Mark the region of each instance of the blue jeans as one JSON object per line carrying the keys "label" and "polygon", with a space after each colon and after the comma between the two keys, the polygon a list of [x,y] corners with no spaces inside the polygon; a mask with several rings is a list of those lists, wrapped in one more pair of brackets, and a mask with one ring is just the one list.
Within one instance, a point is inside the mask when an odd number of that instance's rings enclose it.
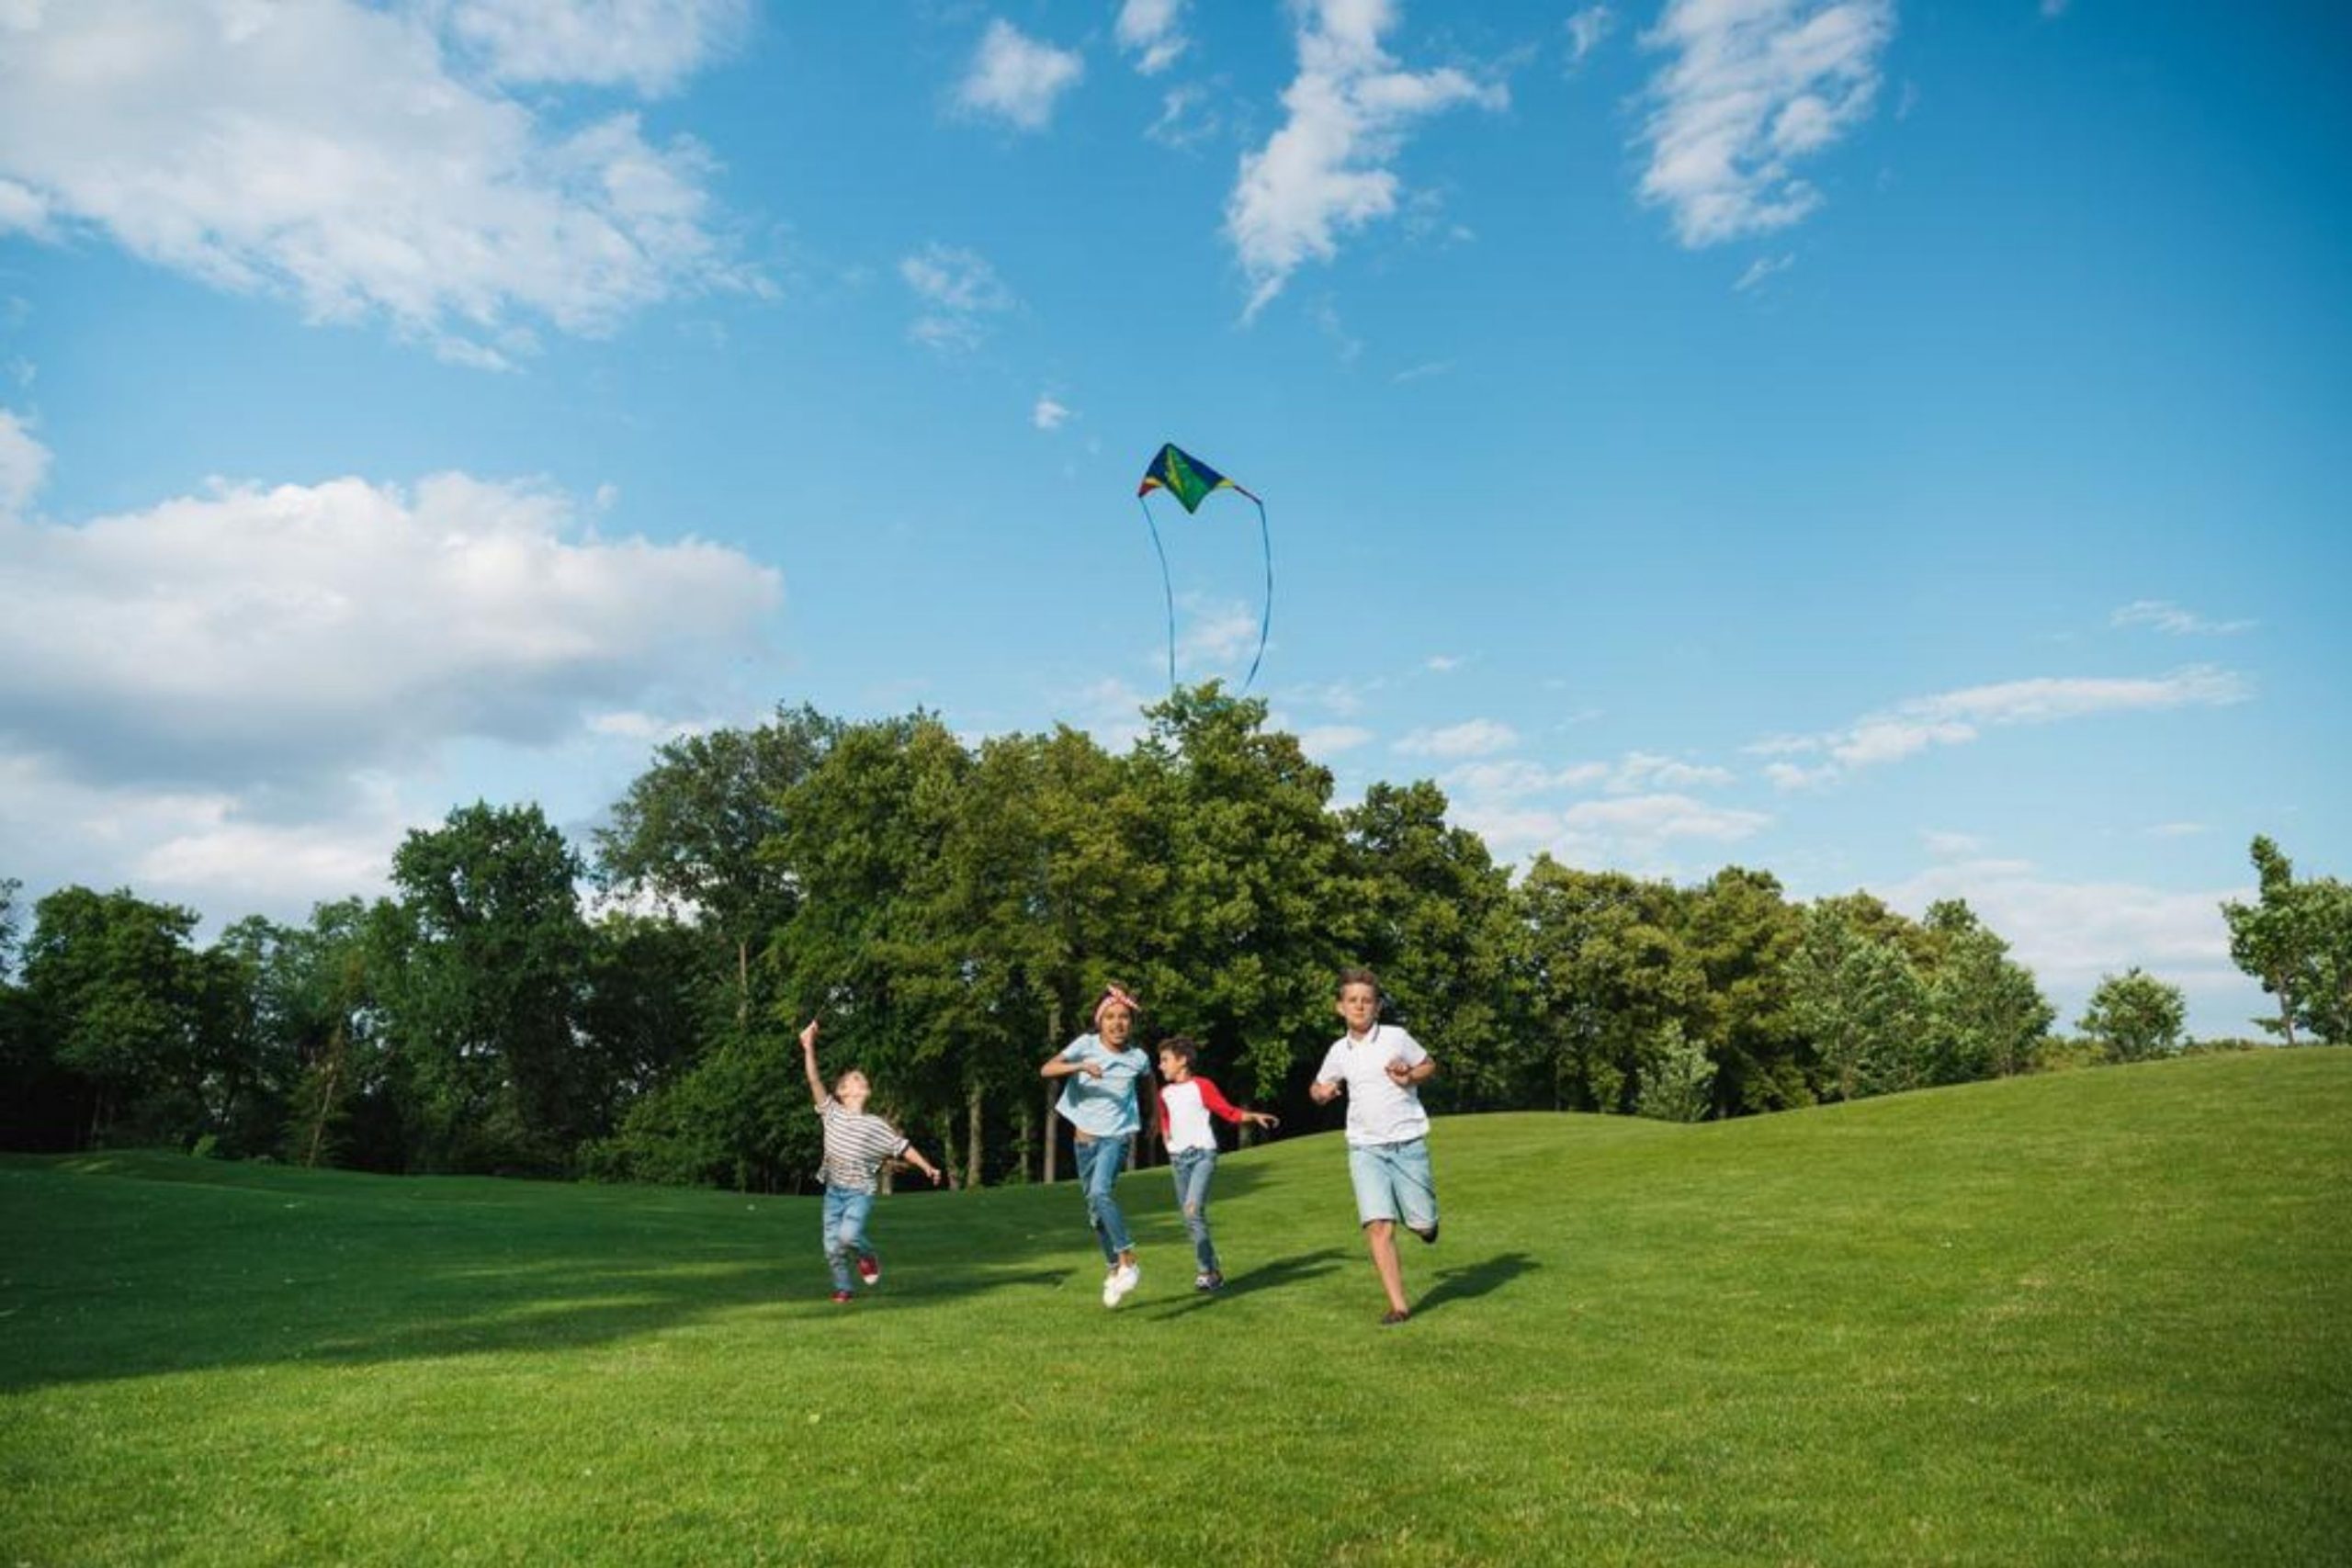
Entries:
{"label": "blue jeans", "polygon": [[1215,1149],[1182,1149],[1170,1154],[1170,1162],[1177,1199],[1193,1245],[1198,1269],[1204,1273],[1220,1273],[1217,1257],[1212,1241],[1206,1211],[1209,1188],[1217,1158]]}
{"label": "blue jeans", "polygon": [[873,1250],[865,1237],[865,1227],[876,1194],[827,1186],[822,1204],[824,1249],[836,1292],[852,1290],[852,1259],[858,1256],[873,1257]]}
{"label": "blue jeans", "polygon": [[1114,1185],[1125,1163],[1131,1134],[1077,1141],[1074,1145],[1076,1163],[1093,1230],[1107,1263],[1115,1265],[1121,1253],[1132,1249],[1132,1238],[1114,1194]]}

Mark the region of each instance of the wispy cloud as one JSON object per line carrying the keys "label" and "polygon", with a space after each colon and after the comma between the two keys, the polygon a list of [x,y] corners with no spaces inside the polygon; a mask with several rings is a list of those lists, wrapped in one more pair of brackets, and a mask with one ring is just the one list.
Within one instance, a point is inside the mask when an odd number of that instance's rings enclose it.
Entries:
{"label": "wispy cloud", "polygon": [[1648,85],[1648,111],[1642,134],[1650,156],[1639,186],[1643,201],[1667,208],[1679,241],[1694,248],[1783,229],[1813,212],[1823,199],[1817,188],[1793,172],[1798,162],[1832,145],[1869,115],[1881,80],[1881,59],[1895,27],[1893,0],[1672,0],[1645,44],[1672,56]]}
{"label": "wispy cloud", "polygon": [[1735,292],[1746,292],[1756,288],[1775,275],[1786,271],[1794,265],[1795,259],[1793,254],[1785,254],[1778,257],[1758,257],[1747,267],[1732,286]]}
{"label": "wispy cloud", "polygon": [[1455,362],[1451,359],[1421,363],[1396,373],[1390,378],[1393,384],[1402,385],[1449,374],[1455,368]]}
{"label": "wispy cloud", "polygon": [[1801,755],[1821,759],[1808,764],[1775,761],[1765,768],[1767,777],[1784,790],[1830,783],[1850,770],[1898,761],[1935,747],[1970,743],[1989,728],[2049,723],[2099,715],[2230,705],[2248,699],[2252,691],[2242,675],[2210,666],[2196,666],[2154,678],[2040,678],[1981,686],[1908,700],[1883,712],[1865,716],[1845,728],[1815,736],[1774,737],[1746,748],[1754,754],[1780,757]]}
{"label": "wispy cloud", "polygon": [[1226,228],[1252,290],[1245,314],[1253,315],[1278,294],[1296,269],[1310,260],[1331,261],[1341,237],[1396,212],[1400,181],[1391,166],[1410,128],[1421,118],[1464,103],[1499,109],[1508,103],[1507,90],[1449,66],[1417,73],[1400,70],[1380,41],[1398,18],[1395,0],[1304,0],[1297,6],[1299,73],[1283,96],[1287,119],[1262,148],[1245,154],[1227,207]]}
{"label": "wispy cloud", "polygon": [[[651,11],[616,0],[600,9],[619,29],[605,50],[573,31],[527,38],[521,24],[548,8],[514,2],[391,8],[338,0],[279,6],[83,1],[15,7],[0,58],[0,226],[61,243],[102,234],[139,257],[232,292],[288,296],[313,321],[381,320],[454,362],[501,368],[533,350],[535,324],[597,335],[648,304],[713,290],[763,291],[764,280],[735,259],[709,188],[715,160],[691,137],[650,138],[636,113],[581,113],[557,92],[511,98],[496,83],[527,81],[546,89],[628,82],[645,92],[670,86],[731,37],[734,6],[675,4],[666,14],[693,22],[673,37],[647,22]],[[484,61],[489,81],[456,73],[450,53]]]}
{"label": "wispy cloud", "polygon": [[942,352],[969,351],[986,337],[988,320],[1011,310],[1017,301],[986,259],[973,250],[933,243],[899,261],[899,276],[921,302],[922,309],[909,329],[911,339]]}
{"label": "wispy cloud", "polygon": [[1476,718],[1448,727],[1415,729],[1395,743],[1395,750],[1402,754],[1446,759],[1488,755],[1516,747],[1520,736],[1510,725],[1493,719]]}
{"label": "wispy cloud", "polygon": [[1450,673],[1459,670],[1468,661],[1461,656],[1440,654],[1431,656],[1424,661],[1424,668],[1434,673]]}
{"label": "wispy cloud", "polygon": [[629,85],[646,96],[668,93],[707,62],[733,51],[749,33],[751,0],[429,0],[425,11],[438,9],[459,52],[480,61],[493,81],[522,84],[576,83],[601,86]]}
{"label": "wispy cloud", "polygon": [[989,25],[956,95],[956,103],[968,113],[1000,119],[1024,131],[1045,129],[1060,96],[1082,78],[1085,62],[1077,51],[1060,49],[1024,34],[1001,17]]}
{"label": "wispy cloud", "polygon": [[2146,626],[2173,635],[2233,635],[2252,629],[2259,624],[2252,619],[2214,620],[2164,600],[2139,600],[2112,611],[2109,625],[2116,627]]}
{"label": "wispy cloud", "polygon": [[1571,71],[1580,67],[1593,51],[1614,29],[1615,15],[1608,5],[1593,5],[1573,14],[1565,24],[1569,41],[1569,67]]}
{"label": "wispy cloud", "polygon": [[1073,411],[1049,395],[1041,394],[1034,406],[1031,417],[1033,425],[1040,431],[1052,432],[1060,429],[1072,416]]}
{"label": "wispy cloud", "polygon": [[1330,725],[1307,728],[1297,732],[1301,747],[1308,755],[1322,761],[1366,745],[1375,738],[1373,730],[1360,726]]}
{"label": "wispy cloud", "polygon": [[1645,870],[1680,843],[1730,843],[1747,839],[1771,824],[1767,813],[1713,806],[1673,793],[1581,801],[1558,808],[1536,807],[1496,798],[1464,800],[1455,808],[1456,820],[1479,833],[1499,858],[1520,859],[1542,851],[1571,864],[1627,866]]}
{"label": "wispy cloud", "polygon": [[1184,53],[1190,43],[1181,25],[1187,0],[1124,0],[1115,23],[1114,35],[1119,47],[1134,58],[1135,68],[1142,74],[1154,75],[1166,69]]}
{"label": "wispy cloud", "polygon": [[0,408],[0,519],[23,510],[44,484],[51,457],[48,449],[32,435],[23,421],[11,411]]}

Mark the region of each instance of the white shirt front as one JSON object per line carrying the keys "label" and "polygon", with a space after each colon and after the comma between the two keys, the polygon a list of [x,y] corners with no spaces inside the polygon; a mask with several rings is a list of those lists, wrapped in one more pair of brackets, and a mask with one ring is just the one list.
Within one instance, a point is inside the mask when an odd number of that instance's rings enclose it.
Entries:
{"label": "white shirt front", "polygon": [[1345,1082],[1348,1102],[1346,1142],[1352,1146],[1382,1145],[1425,1136],[1430,1122],[1414,1087],[1398,1085],[1387,1076],[1387,1065],[1399,1059],[1411,1067],[1430,1059],[1427,1052],[1401,1027],[1376,1024],[1363,1038],[1345,1034],[1331,1045],[1317,1076],[1319,1082]]}

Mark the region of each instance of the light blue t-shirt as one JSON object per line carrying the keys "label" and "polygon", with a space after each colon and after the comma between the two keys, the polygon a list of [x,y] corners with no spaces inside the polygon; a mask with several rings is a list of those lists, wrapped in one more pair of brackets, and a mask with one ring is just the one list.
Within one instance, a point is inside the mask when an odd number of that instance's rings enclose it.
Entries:
{"label": "light blue t-shirt", "polygon": [[1096,1034],[1089,1033],[1077,1037],[1058,1055],[1061,1061],[1075,1063],[1099,1061],[1103,1066],[1100,1079],[1081,1072],[1064,1077],[1065,1086],[1056,1110],[1080,1131],[1098,1138],[1131,1134],[1140,1130],[1136,1085],[1149,1070],[1149,1060],[1142,1049],[1131,1047],[1124,1052],[1111,1052]]}

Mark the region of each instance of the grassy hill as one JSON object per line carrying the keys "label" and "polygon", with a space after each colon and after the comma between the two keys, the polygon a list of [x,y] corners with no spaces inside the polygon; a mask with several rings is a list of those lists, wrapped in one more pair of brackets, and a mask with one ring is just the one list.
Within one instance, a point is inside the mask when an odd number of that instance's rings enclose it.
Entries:
{"label": "grassy hill", "polygon": [[1695,1129],[1614,1119],[1514,1115],[1442,1121],[1432,1138],[1446,1216],[1442,1242],[1405,1256],[1416,1320],[1384,1330],[1335,1134],[1295,1138],[1224,1161],[1213,1212],[1232,1286],[1200,1300],[1163,1169],[1125,1179],[1146,1269],[1138,1295],[1109,1314],[1074,1187],[894,1198],[876,1211],[887,1277],[871,1299],[829,1303],[813,1200],[307,1172],[150,1156],[0,1159],[0,1563],[315,1562],[2313,1562],[2341,1561],[2352,1518],[2352,1051],[2221,1056],[1984,1085]]}

